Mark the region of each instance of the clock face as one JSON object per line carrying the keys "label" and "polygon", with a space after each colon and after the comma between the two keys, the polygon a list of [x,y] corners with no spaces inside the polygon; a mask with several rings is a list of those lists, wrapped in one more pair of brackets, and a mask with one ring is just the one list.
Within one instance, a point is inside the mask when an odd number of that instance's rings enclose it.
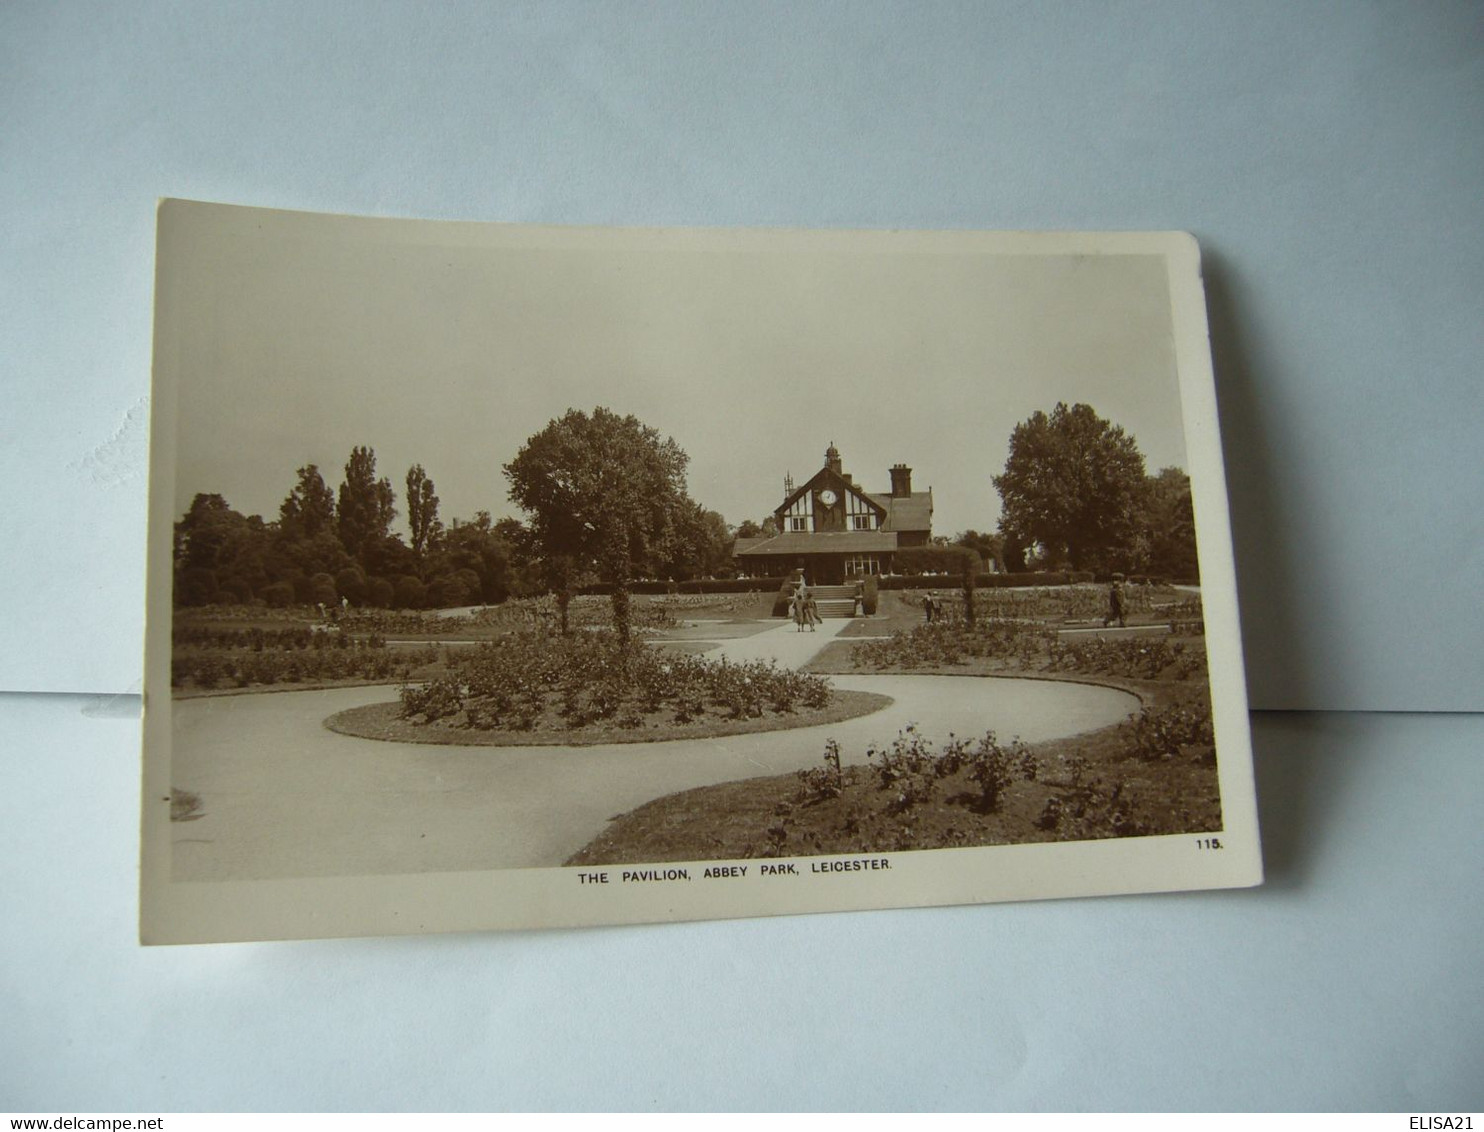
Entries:
{"label": "clock face", "polygon": [[827,507],[833,506],[836,502],[838,497],[834,491],[830,489],[825,489],[819,493],[819,500]]}

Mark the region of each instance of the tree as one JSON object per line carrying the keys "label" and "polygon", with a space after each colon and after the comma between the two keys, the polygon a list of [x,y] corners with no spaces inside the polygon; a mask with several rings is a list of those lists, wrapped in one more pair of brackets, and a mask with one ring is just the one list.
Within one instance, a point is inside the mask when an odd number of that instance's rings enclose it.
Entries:
{"label": "tree", "polygon": [[1053,562],[1065,559],[1073,569],[1095,569],[1129,548],[1144,495],[1145,475],[1144,460],[1133,437],[1099,416],[1089,405],[1059,403],[1049,416],[1039,411],[1013,430],[1005,472],[992,480],[1003,502],[1002,530],[1022,544],[1040,542]]}
{"label": "tree", "polygon": [[365,573],[357,566],[350,566],[338,572],[334,577],[336,591],[353,605],[358,607],[366,604],[367,582]]}
{"label": "tree", "polygon": [[651,573],[669,579],[688,580],[695,577],[716,577],[730,572],[735,537],[721,514],[693,502],[678,511],[658,562],[652,564]]}
{"label": "tree", "polygon": [[1191,484],[1189,476],[1179,468],[1167,467],[1148,480],[1141,524],[1146,544],[1146,560],[1140,563],[1141,570],[1183,581],[1199,581],[1199,576]]}
{"label": "tree", "polygon": [[400,609],[415,609],[422,608],[425,602],[425,587],[419,579],[410,575],[402,575],[395,578],[392,602],[393,606]]}
{"label": "tree", "polygon": [[[512,560],[515,550],[505,536],[498,532],[488,511],[479,511],[473,521],[463,522],[456,519],[441,539],[435,561],[429,572],[430,579],[457,572],[465,573],[470,602],[501,603],[508,597],[512,589]],[[509,520],[500,524],[500,529],[508,530]]]}
{"label": "tree", "polygon": [[[494,523],[492,531],[507,553],[509,591],[518,596],[529,596],[542,592],[540,550],[530,529],[518,519],[507,516]],[[487,517],[487,511],[478,513]]]}
{"label": "tree", "polygon": [[995,569],[1004,569],[1004,540],[1002,536],[986,532],[982,533],[972,529],[958,533],[952,540],[953,545],[962,546],[975,551],[984,562],[998,564]]}
{"label": "tree", "polygon": [[438,516],[439,497],[434,493],[434,484],[419,463],[408,470],[406,477],[408,516],[413,551],[420,556],[429,548],[442,530],[442,524]]}
{"label": "tree", "polygon": [[688,499],[684,476],[688,458],[677,445],[631,415],[622,417],[600,406],[590,415],[573,409],[530,438],[504,470],[510,482],[510,498],[531,516],[530,528],[558,583],[558,601],[571,590],[573,571],[591,562],[605,580],[611,582],[614,623],[622,646],[630,637],[629,588],[636,565],[650,561],[673,535],[679,521],[696,505]]}
{"label": "tree", "polygon": [[281,505],[279,529],[285,537],[313,539],[322,532],[333,529],[335,514],[335,495],[325,483],[316,465],[310,464],[297,469],[298,481]]}
{"label": "tree", "polygon": [[371,447],[359,446],[354,448],[345,466],[345,477],[339,488],[338,501],[339,535],[348,553],[360,558],[367,542],[386,538],[395,515],[395,494],[389,480],[376,478],[376,457]]}
{"label": "tree", "polygon": [[259,516],[244,516],[232,509],[221,495],[202,493],[195,496],[189,509],[174,528],[175,601],[182,605],[205,604],[225,599],[246,602],[271,581],[265,564],[269,557],[271,532]]}

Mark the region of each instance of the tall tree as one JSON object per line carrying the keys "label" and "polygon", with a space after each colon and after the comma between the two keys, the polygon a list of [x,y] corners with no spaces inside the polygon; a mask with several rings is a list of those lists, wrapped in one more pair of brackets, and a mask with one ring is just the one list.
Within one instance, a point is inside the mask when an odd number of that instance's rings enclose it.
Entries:
{"label": "tall tree", "polygon": [[434,483],[426,474],[422,466],[418,463],[408,470],[406,480],[408,516],[413,551],[421,555],[437,538],[443,527],[438,515],[439,498],[435,493]]}
{"label": "tall tree", "polygon": [[730,571],[735,536],[721,513],[703,508],[700,504],[692,503],[677,512],[669,537],[661,551],[660,561],[651,564],[658,575],[673,580],[688,580],[695,577],[714,577]]}
{"label": "tall tree", "polygon": [[953,537],[952,544],[965,547],[974,550],[985,563],[995,563],[994,569],[1004,569],[1004,538],[1000,535],[970,529],[961,532]]}
{"label": "tall tree", "polygon": [[389,479],[376,479],[376,457],[371,447],[359,446],[354,448],[345,466],[345,477],[339,488],[338,503],[339,535],[348,552],[360,558],[368,543],[385,539],[395,515],[395,494]]}
{"label": "tall tree", "polygon": [[531,516],[530,527],[543,556],[566,579],[557,595],[570,591],[571,571],[590,561],[611,584],[614,621],[621,643],[627,645],[630,636],[629,589],[636,564],[646,562],[665,545],[682,518],[695,506],[686,495],[685,470],[689,458],[677,445],[631,415],[622,417],[600,406],[590,415],[573,409],[530,438],[504,470],[511,485],[510,498]]}
{"label": "tall tree", "polygon": [[247,602],[270,580],[264,564],[270,548],[271,533],[259,516],[245,516],[232,509],[220,494],[197,493],[188,511],[175,525],[174,551],[175,565],[175,602],[180,605],[198,605],[224,600]]}
{"label": "tall tree", "polygon": [[1002,530],[1023,543],[1040,542],[1053,560],[1065,560],[1074,569],[1098,568],[1129,551],[1145,487],[1145,464],[1134,438],[1098,415],[1089,405],[1058,403],[1050,416],[1039,411],[1013,429],[1005,472],[992,480],[1003,502]]}
{"label": "tall tree", "polygon": [[313,539],[323,531],[333,529],[335,513],[335,495],[325,483],[317,465],[310,464],[297,469],[298,481],[280,506],[280,531],[288,537]]}
{"label": "tall tree", "polygon": [[497,527],[488,511],[480,510],[471,521],[455,520],[439,541],[432,572],[438,574],[465,572],[477,580],[477,593],[470,598],[489,603],[503,602],[519,583],[513,576],[512,564],[517,551],[501,531],[514,521],[505,521]]}
{"label": "tall tree", "polygon": [[1168,467],[1149,477],[1141,524],[1146,545],[1147,560],[1139,564],[1142,570],[1184,581],[1199,581],[1199,575],[1191,483],[1188,475],[1180,468]]}

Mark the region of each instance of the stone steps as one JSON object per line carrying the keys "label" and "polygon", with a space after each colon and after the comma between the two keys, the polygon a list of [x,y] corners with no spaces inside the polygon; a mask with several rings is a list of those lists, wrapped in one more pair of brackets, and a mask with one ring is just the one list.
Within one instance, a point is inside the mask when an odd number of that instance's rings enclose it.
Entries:
{"label": "stone steps", "polygon": [[852,583],[843,585],[822,585],[810,587],[809,593],[814,597],[820,618],[854,618],[856,609],[856,587]]}
{"label": "stone steps", "polygon": [[833,600],[846,599],[853,600],[857,589],[852,585],[821,585],[810,588],[810,592],[820,601],[828,599]]}
{"label": "stone steps", "polygon": [[817,598],[817,608],[821,619],[830,618],[851,618],[855,616],[855,604],[854,598]]}

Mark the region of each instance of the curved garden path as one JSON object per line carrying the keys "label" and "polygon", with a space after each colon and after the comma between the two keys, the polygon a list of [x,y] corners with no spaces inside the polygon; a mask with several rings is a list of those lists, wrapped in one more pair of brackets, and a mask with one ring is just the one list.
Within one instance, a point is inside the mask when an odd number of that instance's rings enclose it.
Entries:
{"label": "curved garden path", "polygon": [[[1118,721],[1139,705],[1132,695],[1105,687],[1038,680],[941,676],[851,676],[832,677],[841,688],[884,693],[896,700],[888,709],[842,723],[702,740],[578,747],[463,747],[383,742],[336,734],[322,720],[341,710],[393,698],[387,686],[190,699],[174,702],[173,785],[201,796],[201,816],[174,826],[173,876],[178,880],[235,880],[557,866],[598,834],[612,818],[662,795],[692,788],[820,765],[826,738],[839,740],[846,762],[863,762],[866,745],[885,743],[914,721],[934,740],[993,729],[1002,737],[1036,741],[1076,734]],[[788,623],[752,636],[723,642],[717,651],[738,660],[770,657],[792,665],[802,664],[849,622],[828,621],[819,632],[798,634]]]}

